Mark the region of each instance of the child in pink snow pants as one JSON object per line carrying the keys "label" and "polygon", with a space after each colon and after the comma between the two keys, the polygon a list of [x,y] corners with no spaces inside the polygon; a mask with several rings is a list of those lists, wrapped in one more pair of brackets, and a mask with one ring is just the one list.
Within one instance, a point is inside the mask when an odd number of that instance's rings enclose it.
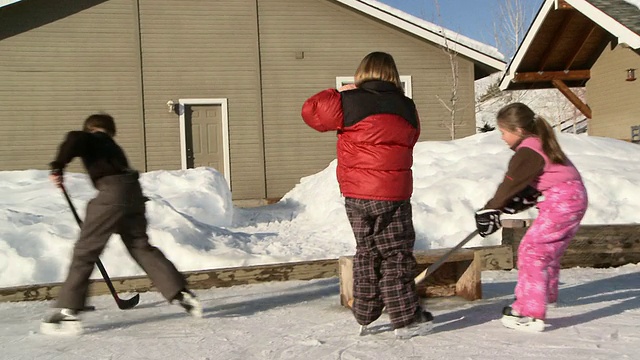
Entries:
{"label": "child in pink snow pants", "polygon": [[584,215],[587,205],[587,196],[586,191],[581,181],[570,181],[558,184],[543,192],[545,200],[538,204],[539,214],[521,241],[518,251],[518,282],[515,290],[516,300],[511,306],[513,310],[522,315],[544,320],[546,316],[546,303],[556,303],[558,296],[558,289],[560,266],[560,259],[578,230],[580,222]]}
{"label": "child in pink snow pants", "polygon": [[[510,160],[506,174],[493,197],[476,215],[476,223],[480,235],[486,236],[500,229],[500,213],[513,214],[538,204],[539,214],[521,241],[518,251],[518,281],[515,291],[516,301],[503,309],[502,324],[508,328],[537,332],[545,330],[546,304],[557,302],[560,265],[561,258],[578,229],[587,208],[587,194],[579,172],[563,152],[550,125],[523,103],[513,103],[502,108],[497,115],[497,124],[503,139],[515,153]],[[538,203],[539,195],[544,195],[544,200]]]}

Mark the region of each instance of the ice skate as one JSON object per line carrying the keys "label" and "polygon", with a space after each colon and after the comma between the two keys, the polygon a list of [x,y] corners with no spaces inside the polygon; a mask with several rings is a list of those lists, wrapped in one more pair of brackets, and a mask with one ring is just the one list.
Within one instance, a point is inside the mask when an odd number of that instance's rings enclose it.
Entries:
{"label": "ice skate", "polygon": [[198,318],[202,318],[203,314],[202,307],[199,301],[196,297],[195,294],[188,290],[184,289],[173,299],[178,301],[179,305],[183,307],[191,316]]}
{"label": "ice skate", "polygon": [[73,336],[82,334],[83,330],[81,322],[75,310],[67,309],[57,309],[43,320],[40,326],[40,330],[42,334],[51,335]]}
{"label": "ice skate", "polygon": [[543,320],[521,315],[511,308],[511,306],[507,306],[503,308],[503,315],[501,319],[502,324],[506,327],[512,329],[528,332],[540,332],[544,331],[545,325]]}
{"label": "ice skate", "polygon": [[397,339],[408,339],[415,336],[422,336],[427,334],[432,331],[433,327],[433,317],[431,313],[422,309],[423,308],[418,307],[416,311],[415,318],[414,322],[404,327],[395,329],[394,333]]}
{"label": "ice skate", "polygon": [[368,325],[361,325],[359,331],[359,336],[364,336],[370,334],[370,332],[367,326]]}

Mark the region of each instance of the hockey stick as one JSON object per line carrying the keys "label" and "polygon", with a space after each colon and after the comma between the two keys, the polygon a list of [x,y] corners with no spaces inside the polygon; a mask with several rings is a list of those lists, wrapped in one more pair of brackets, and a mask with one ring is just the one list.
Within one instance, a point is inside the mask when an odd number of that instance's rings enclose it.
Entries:
{"label": "hockey stick", "polygon": [[422,272],[416,276],[414,280],[415,284],[418,284],[425,280],[427,277],[437,270],[440,266],[446,262],[446,261],[453,253],[461,248],[471,240],[478,234],[478,230],[474,230],[473,232],[466,237],[464,239],[442,256],[434,263],[429,266]]}
{"label": "hockey stick", "polygon": [[[130,309],[136,306],[139,302],[140,295],[138,294],[129,299],[121,299],[118,295],[107,272],[99,258],[98,257],[96,264],[106,284],[109,289],[111,294],[115,300],[118,307],[122,310]],[[75,218],[77,222],[80,227],[82,226],[82,221],[79,216],[68,194],[66,189],[63,184],[60,184],[60,187]]]}

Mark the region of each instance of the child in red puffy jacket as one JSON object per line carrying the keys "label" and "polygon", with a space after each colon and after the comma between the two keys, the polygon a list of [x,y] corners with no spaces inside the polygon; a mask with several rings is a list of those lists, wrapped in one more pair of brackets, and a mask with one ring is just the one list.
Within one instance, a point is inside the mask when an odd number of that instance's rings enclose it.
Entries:
{"label": "child in red puffy jacket", "polygon": [[412,170],[413,148],[420,134],[419,119],[414,102],[404,94],[397,68],[391,55],[381,52],[374,52],[367,55],[361,62],[355,73],[355,83],[340,88],[321,91],[307,100],[302,107],[302,117],[309,126],[319,131],[337,131],[337,177],[345,202],[345,207],[356,241],[356,252],[353,265],[354,297],[352,307],[355,318],[361,326],[361,335],[367,332],[367,325],[379,318],[385,305],[397,338],[407,338],[428,333],[432,328],[433,316],[420,307],[413,277],[416,271],[416,262],[413,252],[415,237],[410,199],[413,188]]}

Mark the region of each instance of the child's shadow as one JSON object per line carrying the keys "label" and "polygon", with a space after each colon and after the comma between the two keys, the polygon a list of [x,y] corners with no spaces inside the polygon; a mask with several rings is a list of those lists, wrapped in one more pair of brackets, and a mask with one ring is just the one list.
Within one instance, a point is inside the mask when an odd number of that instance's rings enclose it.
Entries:
{"label": "child's shadow", "polygon": [[[576,285],[566,288],[561,288],[559,297],[562,307],[569,307],[608,302],[616,302],[608,306],[605,306],[576,315],[559,317],[551,316],[547,322],[553,326],[550,330],[554,330],[569,327],[625,312],[632,309],[640,308],[640,273],[630,273]],[[502,307],[510,304],[513,300],[513,296],[507,296],[514,288],[515,282],[483,284],[483,291],[491,296],[482,300],[480,304],[472,303],[461,309],[441,314],[435,317],[435,331],[449,331],[473,326],[499,319]]]}
{"label": "child's shadow", "polygon": [[[483,324],[500,318],[502,307],[510,304],[513,300],[513,292],[516,282],[511,280],[510,282],[491,283],[483,284],[483,292],[487,298],[474,302],[470,302],[464,308],[436,315],[434,321],[434,332],[442,332],[455,330]],[[431,309],[437,309],[436,307],[430,306]]]}
{"label": "child's shadow", "polygon": [[569,327],[597,319],[620,314],[628,310],[640,308],[640,273],[630,273],[628,274],[623,274],[610,278],[603,279],[581,284],[560,290],[559,300],[567,306],[579,306],[597,303],[614,302],[613,304],[588,311],[579,315],[550,318],[549,322],[553,325],[553,329],[557,329]]}

